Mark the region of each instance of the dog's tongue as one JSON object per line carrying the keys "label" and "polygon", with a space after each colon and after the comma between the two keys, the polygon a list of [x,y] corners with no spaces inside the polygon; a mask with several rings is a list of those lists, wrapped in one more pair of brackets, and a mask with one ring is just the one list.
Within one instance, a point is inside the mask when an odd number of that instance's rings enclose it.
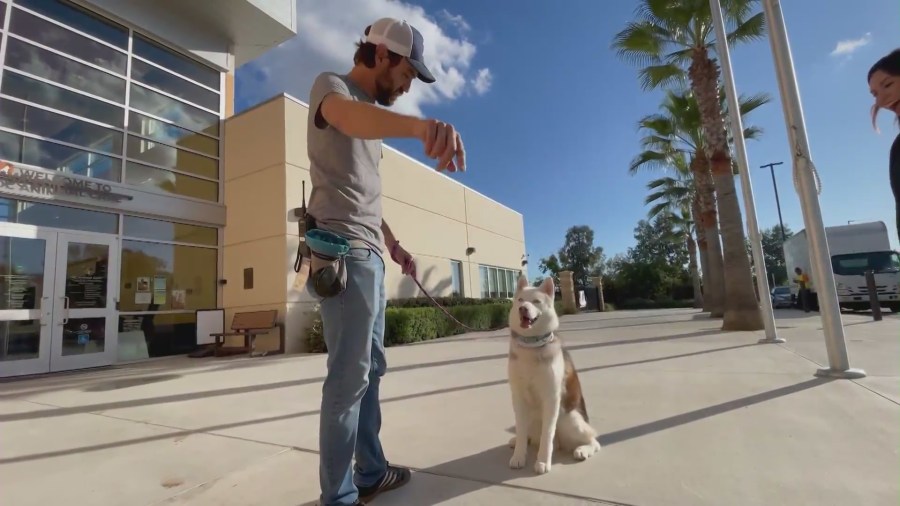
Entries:
{"label": "dog's tongue", "polygon": [[531,320],[527,317],[521,317],[520,319],[520,323],[521,327],[526,328],[530,328],[532,324]]}

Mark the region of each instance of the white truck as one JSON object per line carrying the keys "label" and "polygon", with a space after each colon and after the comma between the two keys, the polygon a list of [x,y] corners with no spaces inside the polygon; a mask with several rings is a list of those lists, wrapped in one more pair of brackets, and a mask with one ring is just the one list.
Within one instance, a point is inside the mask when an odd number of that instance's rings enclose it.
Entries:
{"label": "white truck", "polygon": [[[865,274],[866,270],[874,270],[878,297],[881,306],[900,313],[900,253],[892,250],[885,222],[877,221],[830,227],[826,227],[826,236],[831,256],[831,265],[840,307],[852,310],[864,310],[870,307],[868,289]],[[811,279],[811,295],[810,307],[818,309],[817,285],[812,279],[809,249],[809,239],[804,229],[785,240],[783,247],[786,265],[791,284],[792,296],[796,301],[799,287],[795,280],[795,267],[800,267]]]}

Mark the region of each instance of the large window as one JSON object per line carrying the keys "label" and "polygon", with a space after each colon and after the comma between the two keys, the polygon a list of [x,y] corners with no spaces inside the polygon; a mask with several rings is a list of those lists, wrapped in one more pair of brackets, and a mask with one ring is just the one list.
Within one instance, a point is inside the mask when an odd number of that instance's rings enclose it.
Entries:
{"label": "large window", "polygon": [[0,222],[13,223],[54,228],[113,234],[118,233],[118,215],[110,213],[67,207],[44,203],[40,203],[0,198]]}
{"label": "large window", "polygon": [[514,294],[519,271],[515,270],[498,267],[480,265],[479,270],[481,281],[481,298],[511,298]]}
{"label": "large window", "polygon": [[218,202],[220,173],[219,146],[221,115],[221,73],[121,25],[64,0],[14,0],[10,3],[0,2],[0,30],[8,16],[8,30],[2,33],[5,50],[0,71],[0,159],[43,167],[47,169],[132,185],[151,191]]}
{"label": "large window", "polygon": [[455,260],[451,260],[451,272],[452,292],[452,296],[461,297],[464,292],[462,262]]}
{"label": "large window", "polygon": [[124,341],[146,344],[146,355],[134,351],[134,347],[123,347],[123,359],[163,356],[185,353],[193,348],[195,341],[195,310],[217,307],[218,230],[214,228],[129,216],[123,218],[122,262],[120,285],[120,334],[125,333]]}

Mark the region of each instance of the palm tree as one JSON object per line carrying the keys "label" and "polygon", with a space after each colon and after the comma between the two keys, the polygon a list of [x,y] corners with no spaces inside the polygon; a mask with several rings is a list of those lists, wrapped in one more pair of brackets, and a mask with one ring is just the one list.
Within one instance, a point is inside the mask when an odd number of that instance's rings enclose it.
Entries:
{"label": "palm tree", "polygon": [[649,132],[641,141],[643,151],[630,163],[629,172],[633,175],[642,168],[649,169],[673,170],[679,177],[686,178],[688,173],[695,189],[691,206],[697,221],[697,241],[699,245],[704,282],[704,311],[709,313],[712,318],[722,317],[724,313],[724,288],[723,265],[714,195],[711,178],[702,148],[703,140],[699,127],[699,116],[694,114],[696,107],[692,107],[685,96],[669,92],[661,107],[664,112],[644,117],[638,124],[640,129]]}
{"label": "palm tree", "polygon": [[[639,80],[644,89],[652,89],[688,81],[698,103],[706,145],[705,149],[715,187],[723,248],[724,274],[728,281],[725,287],[725,309],[723,330],[756,330],[764,328],[754,288],[749,260],[744,249],[744,229],[733,177],[733,163],[721,105],[718,65],[710,56],[714,51],[714,32],[708,0],[640,0],[636,13],[636,19],[615,36],[612,46],[623,59],[640,65]],[[751,14],[759,0],[722,0],[722,9],[728,31],[727,38],[730,44],[753,41],[762,38],[765,32],[765,21],[762,13]]]}
{"label": "palm tree", "polygon": [[[696,229],[706,296],[704,310],[710,313],[710,317],[722,317],[724,312],[724,270],[715,193],[706,154],[706,144],[702,129],[699,107],[691,92],[676,93],[668,90],[661,106],[661,112],[643,117],[638,124],[640,129],[649,132],[641,141],[643,150],[632,162],[628,170],[633,174],[642,168],[657,169],[672,169],[677,173],[690,173],[696,190],[690,207],[697,222]],[[743,95],[738,99],[742,117],[771,100],[765,93],[747,97]],[[761,135],[762,129],[748,125],[744,130],[745,139],[756,139]],[[727,107],[722,93],[721,107]]]}
{"label": "palm tree", "polygon": [[686,164],[681,164],[682,169],[677,172],[677,177],[666,176],[650,181],[646,187],[653,191],[645,199],[645,204],[654,204],[648,212],[648,218],[652,220],[659,216],[666,216],[668,221],[673,227],[671,234],[667,239],[674,243],[685,241],[689,255],[689,269],[692,280],[694,293],[694,308],[704,308],[704,301],[701,278],[697,263],[698,250],[694,235],[697,231],[692,210],[697,194],[691,172],[687,169]]}

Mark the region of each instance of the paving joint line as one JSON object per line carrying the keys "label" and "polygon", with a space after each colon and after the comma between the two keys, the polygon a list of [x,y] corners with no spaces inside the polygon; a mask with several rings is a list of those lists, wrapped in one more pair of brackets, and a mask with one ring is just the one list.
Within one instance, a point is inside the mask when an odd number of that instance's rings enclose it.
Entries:
{"label": "paving joint line", "polygon": [[[172,437],[184,434],[191,435],[198,434],[259,444],[286,449],[294,448],[293,446],[248,438],[224,434],[218,432],[180,427],[154,422],[142,420],[138,420],[97,412],[88,411],[80,414],[96,416],[124,422],[166,429],[177,431]],[[65,407],[41,402],[26,400],[26,402],[42,406],[65,409]]]}

